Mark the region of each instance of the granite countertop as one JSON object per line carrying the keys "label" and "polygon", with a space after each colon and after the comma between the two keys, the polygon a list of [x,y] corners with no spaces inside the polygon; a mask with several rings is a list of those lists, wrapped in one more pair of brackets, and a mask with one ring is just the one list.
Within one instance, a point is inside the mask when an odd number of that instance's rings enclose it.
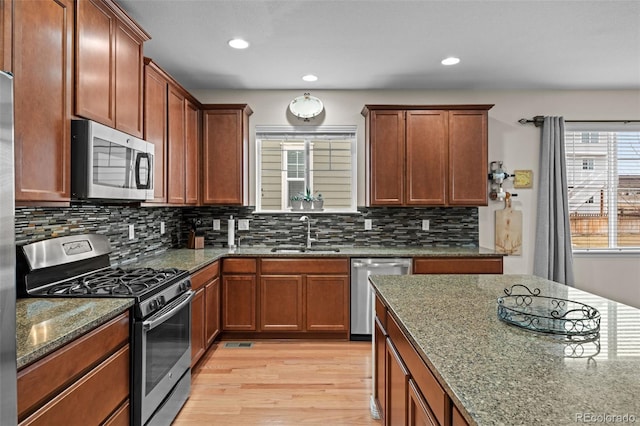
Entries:
{"label": "granite countertop", "polygon": [[128,309],[133,303],[133,299],[127,298],[104,299],[70,298],[30,298],[17,300],[16,309],[16,319],[17,368],[19,369],[43,357]]}
{"label": "granite countertop", "polygon": [[[470,424],[487,425],[557,425],[583,423],[628,423],[640,420],[640,310],[541,278],[523,275],[415,275],[411,276],[372,276],[371,281],[382,299],[432,371]],[[504,295],[503,290],[515,284],[541,289],[541,294],[583,302],[598,309],[601,315],[600,340],[580,346],[567,344],[557,337],[527,331],[500,321],[497,317],[497,298]]]}
{"label": "granite countertop", "polygon": [[[120,265],[124,267],[147,267],[160,268],[173,267],[190,271],[192,273],[213,262],[224,257],[344,257],[348,258],[355,257],[419,257],[423,256],[436,257],[466,256],[477,257],[500,257],[504,256],[491,249],[483,248],[452,248],[430,247],[396,248],[356,247],[339,247],[340,252],[319,252],[315,251],[300,253],[282,253],[272,252],[270,247],[249,247],[232,250],[225,248],[217,248],[207,247],[199,250],[189,249],[172,249],[162,253]],[[320,248],[324,246],[319,245],[313,247]]]}

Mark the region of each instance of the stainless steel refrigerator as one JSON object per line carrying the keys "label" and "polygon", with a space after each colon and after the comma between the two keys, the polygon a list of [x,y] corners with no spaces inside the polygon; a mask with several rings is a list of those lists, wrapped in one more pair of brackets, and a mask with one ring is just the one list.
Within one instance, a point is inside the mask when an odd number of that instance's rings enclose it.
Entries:
{"label": "stainless steel refrigerator", "polygon": [[0,70],[0,334],[0,425],[17,425],[16,358],[16,292],[15,288],[16,280],[15,274],[16,264],[15,258],[14,199],[14,142],[13,97],[13,79],[11,75]]}

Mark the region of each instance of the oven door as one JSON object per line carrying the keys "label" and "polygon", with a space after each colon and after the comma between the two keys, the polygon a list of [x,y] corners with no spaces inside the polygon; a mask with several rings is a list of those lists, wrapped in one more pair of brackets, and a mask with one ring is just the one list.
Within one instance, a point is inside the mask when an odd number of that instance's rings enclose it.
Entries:
{"label": "oven door", "polygon": [[[160,311],[148,318],[135,323],[134,376],[134,425],[145,425],[157,410],[163,412],[162,418],[168,414],[165,406],[174,408],[175,416],[189,395],[191,354],[191,301],[195,292],[188,291],[167,305]],[[184,375],[189,375],[188,380],[182,380]],[[170,423],[174,418],[166,419]]]}

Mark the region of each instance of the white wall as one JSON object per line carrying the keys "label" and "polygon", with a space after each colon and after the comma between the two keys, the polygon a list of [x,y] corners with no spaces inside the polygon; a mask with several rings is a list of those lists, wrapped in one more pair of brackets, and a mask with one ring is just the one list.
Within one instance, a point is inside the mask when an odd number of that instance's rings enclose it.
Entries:
{"label": "white wall", "polygon": [[[523,211],[523,255],[505,258],[505,273],[531,273],[533,268],[533,252],[535,229],[536,186],[538,165],[540,130],[532,125],[522,125],[517,122],[521,118],[531,118],[536,115],[562,115],[568,120],[640,119],[640,91],[469,91],[311,91],[325,104],[325,113],[310,123],[305,123],[288,114],[288,104],[295,97],[301,95],[303,91],[284,90],[262,91],[223,91],[193,90],[193,94],[203,103],[248,103],[254,112],[250,118],[251,136],[255,125],[320,125],[358,125],[358,206],[365,203],[364,160],[364,119],[360,113],[364,104],[496,104],[489,112],[489,161],[503,160],[507,170],[530,169],[534,170],[534,188],[513,191],[509,182],[504,187],[519,194],[514,200],[514,206]],[[639,255],[622,257],[608,256],[591,264],[591,258],[575,258],[577,287],[629,304],[640,307],[640,276],[638,272]],[[480,231],[480,245],[487,247],[494,247],[494,210],[503,207],[501,203],[490,201],[490,205],[479,209]],[[255,142],[252,135],[250,151],[250,174],[255,175]],[[596,266],[606,271],[606,280],[591,270]],[[255,187],[252,183],[250,190],[250,203],[255,201]]]}

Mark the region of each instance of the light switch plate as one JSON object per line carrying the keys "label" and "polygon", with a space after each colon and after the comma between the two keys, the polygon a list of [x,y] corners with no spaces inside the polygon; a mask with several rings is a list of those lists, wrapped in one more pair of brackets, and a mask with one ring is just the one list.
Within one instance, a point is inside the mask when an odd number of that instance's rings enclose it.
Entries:
{"label": "light switch plate", "polygon": [[239,219],[238,222],[238,230],[249,230],[249,220],[247,219]]}
{"label": "light switch plate", "polygon": [[221,223],[219,219],[214,219],[213,222],[213,230],[218,231],[216,230],[220,230],[220,223]]}
{"label": "light switch plate", "polygon": [[128,227],[128,236],[129,240],[133,240],[135,237],[135,233],[134,226],[133,224],[129,224]]}
{"label": "light switch plate", "polygon": [[367,230],[371,230],[372,228],[372,219],[364,219],[364,229]]}
{"label": "light switch plate", "polygon": [[430,226],[429,220],[427,219],[423,219],[422,222],[422,230],[424,231],[428,231]]}
{"label": "light switch plate", "polygon": [[165,234],[166,230],[165,227],[165,223],[166,222],[162,221],[160,223],[160,233],[161,235]]}

